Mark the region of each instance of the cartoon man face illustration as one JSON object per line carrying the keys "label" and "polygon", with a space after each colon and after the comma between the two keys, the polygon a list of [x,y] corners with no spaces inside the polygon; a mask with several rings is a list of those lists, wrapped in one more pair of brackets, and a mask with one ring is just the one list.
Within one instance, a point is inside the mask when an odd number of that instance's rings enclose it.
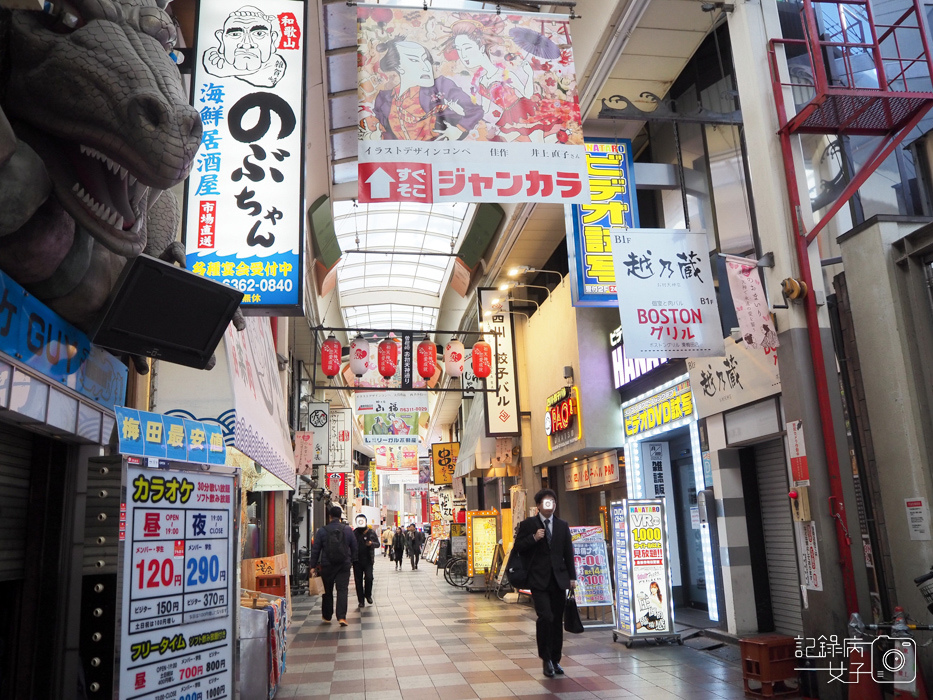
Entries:
{"label": "cartoon man face illustration", "polygon": [[400,62],[397,70],[401,78],[402,85],[407,89],[416,85],[422,87],[434,87],[433,65],[425,48],[419,44],[414,42],[402,41],[397,44]]}
{"label": "cartoon man face illustration", "polygon": [[264,14],[260,9],[253,6],[244,6],[228,15],[222,28],[214,32],[219,46],[206,50],[203,59],[203,65],[208,74],[220,77],[235,77],[258,87],[273,87],[284,75],[286,65],[284,59],[276,52],[280,35],[278,20],[275,16]]}

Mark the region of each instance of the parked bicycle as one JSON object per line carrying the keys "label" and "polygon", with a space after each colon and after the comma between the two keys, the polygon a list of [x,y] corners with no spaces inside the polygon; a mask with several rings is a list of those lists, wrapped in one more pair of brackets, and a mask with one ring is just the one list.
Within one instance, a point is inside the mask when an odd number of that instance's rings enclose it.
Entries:
{"label": "parked bicycle", "polygon": [[468,567],[467,558],[460,556],[454,556],[449,559],[444,569],[445,580],[452,586],[462,588],[468,586],[472,580],[472,577],[468,576]]}

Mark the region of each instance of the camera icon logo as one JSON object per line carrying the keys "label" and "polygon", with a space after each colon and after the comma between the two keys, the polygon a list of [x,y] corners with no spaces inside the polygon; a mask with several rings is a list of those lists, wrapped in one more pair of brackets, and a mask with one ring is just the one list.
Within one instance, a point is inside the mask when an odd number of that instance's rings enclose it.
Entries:
{"label": "camera icon logo", "polygon": [[910,638],[881,635],[872,641],[873,654],[872,675],[875,681],[879,683],[912,683],[916,678],[916,642]]}

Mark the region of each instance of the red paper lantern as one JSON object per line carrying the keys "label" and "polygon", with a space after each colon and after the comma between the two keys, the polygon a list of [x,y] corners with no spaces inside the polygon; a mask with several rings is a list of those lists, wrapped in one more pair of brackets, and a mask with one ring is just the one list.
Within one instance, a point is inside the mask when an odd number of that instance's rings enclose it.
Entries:
{"label": "red paper lantern", "polygon": [[417,349],[417,360],[418,372],[421,377],[425,379],[430,379],[436,371],[437,353],[435,344],[426,337],[426,338],[419,343]]}
{"label": "red paper lantern", "polygon": [[340,342],[331,334],[323,343],[321,349],[321,365],[323,373],[328,377],[335,377],[340,371],[342,356],[342,347]]}
{"label": "red paper lantern", "polygon": [[393,376],[396,372],[398,361],[398,344],[392,339],[387,338],[378,344],[378,369],[380,374],[387,379]]}
{"label": "red paper lantern", "polygon": [[484,379],[490,375],[492,366],[492,348],[490,344],[482,340],[474,344],[472,352],[472,364],[473,372],[477,378]]}

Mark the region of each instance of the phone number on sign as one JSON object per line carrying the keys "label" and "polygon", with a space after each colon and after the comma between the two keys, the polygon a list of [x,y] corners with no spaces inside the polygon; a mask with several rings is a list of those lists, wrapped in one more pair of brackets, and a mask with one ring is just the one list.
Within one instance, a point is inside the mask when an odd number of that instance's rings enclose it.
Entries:
{"label": "phone number on sign", "polygon": [[283,280],[262,279],[258,281],[254,279],[225,279],[221,281],[224,285],[232,287],[242,292],[253,292],[257,291],[268,292],[280,291],[291,292],[293,287],[293,281],[289,279]]}

